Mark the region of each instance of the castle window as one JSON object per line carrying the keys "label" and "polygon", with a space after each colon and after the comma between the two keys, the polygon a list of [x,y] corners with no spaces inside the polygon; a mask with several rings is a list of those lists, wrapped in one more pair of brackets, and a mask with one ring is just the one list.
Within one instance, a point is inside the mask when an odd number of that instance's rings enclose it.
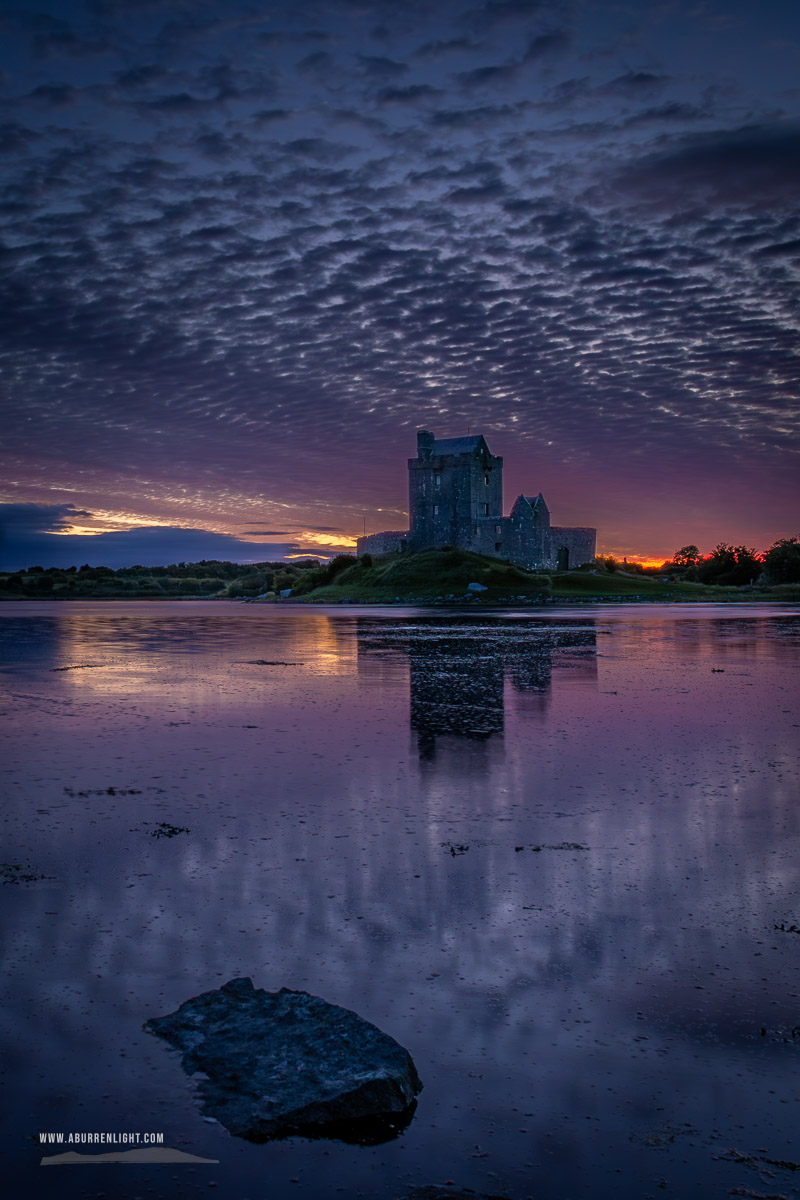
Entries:
{"label": "castle window", "polygon": [[495,549],[496,551],[501,549],[501,541],[500,543],[499,541],[495,543]]}
{"label": "castle window", "polygon": [[484,507],[484,515],[488,516],[489,514],[489,504],[485,502]]}
{"label": "castle window", "polygon": [[436,472],[438,473],[434,473],[434,483],[437,488],[441,486],[441,473]]}
{"label": "castle window", "polygon": [[498,524],[496,527],[496,534],[498,537],[500,536],[502,531],[502,527]]}
{"label": "castle window", "polygon": [[486,486],[488,486],[489,482],[489,475],[485,473],[484,477],[484,481]]}
{"label": "castle window", "polygon": [[438,515],[439,513],[439,506],[434,504],[433,508],[433,512],[434,516]]}

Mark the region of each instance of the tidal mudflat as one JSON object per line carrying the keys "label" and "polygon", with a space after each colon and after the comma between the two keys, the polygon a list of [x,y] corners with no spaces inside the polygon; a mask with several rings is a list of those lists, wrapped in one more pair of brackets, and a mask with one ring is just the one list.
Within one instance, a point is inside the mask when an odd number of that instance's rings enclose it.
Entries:
{"label": "tidal mudflat", "polygon": [[[7,604],[1,608],[4,821],[0,902],[4,980],[3,1178],[12,1195],[137,1197],[216,1195],[243,1200],[402,1197],[416,1185],[447,1182],[519,1200],[643,1200],[647,1197],[793,1196],[800,1192],[800,810],[798,799],[800,615],[779,607],[659,606],[487,613],[280,608],[216,603]],[[268,990],[299,988],[354,1011],[409,1048],[424,1086],[409,1125],[376,1146],[297,1138],[253,1144],[205,1117],[176,1051],[143,1030],[144,1023],[239,975]],[[165,1162],[39,1167],[43,1155],[108,1147],[39,1145],[39,1132],[164,1132]]]}

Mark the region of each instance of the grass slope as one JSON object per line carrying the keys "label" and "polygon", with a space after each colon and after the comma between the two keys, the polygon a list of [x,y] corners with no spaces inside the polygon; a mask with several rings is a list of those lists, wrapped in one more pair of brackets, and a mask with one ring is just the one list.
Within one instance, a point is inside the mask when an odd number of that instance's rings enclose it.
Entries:
{"label": "grass slope", "polygon": [[479,582],[489,590],[480,597],[491,597],[522,595],[540,596],[549,590],[550,580],[547,576],[535,575],[508,564],[460,550],[433,550],[416,553],[396,553],[372,560],[344,563],[342,568],[330,582],[314,587],[312,576],[306,581],[310,588],[306,596],[313,602],[335,602],[341,599],[356,599],[380,602],[412,599],[429,600],[464,596],[470,583]]}
{"label": "grass slope", "polygon": [[313,603],[418,601],[425,602],[458,600],[466,596],[469,583],[481,583],[488,590],[471,594],[472,603],[493,604],[523,599],[531,602],[541,602],[548,598],[563,599],[616,598],[718,600],[742,596],[737,589],[708,588],[697,584],[671,584],[645,577],[577,571],[544,575],[473,553],[457,550],[433,550],[416,553],[396,553],[372,560],[344,561],[335,575],[310,572],[293,596]]}

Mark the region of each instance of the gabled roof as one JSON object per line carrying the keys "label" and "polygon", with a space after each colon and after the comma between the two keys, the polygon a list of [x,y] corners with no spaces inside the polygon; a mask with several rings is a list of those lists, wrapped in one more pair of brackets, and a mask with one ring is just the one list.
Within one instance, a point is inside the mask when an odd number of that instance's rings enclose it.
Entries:
{"label": "gabled roof", "polygon": [[433,455],[460,455],[473,453],[480,448],[481,444],[486,445],[483,435],[444,439],[435,439],[433,450]]}
{"label": "gabled roof", "polygon": [[532,510],[543,509],[549,512],[549,510],[542,494],[540,493],[534,497],[521,494],[515,500],[512,510],[512,515],[514,515],[521,504],[525,504]]}

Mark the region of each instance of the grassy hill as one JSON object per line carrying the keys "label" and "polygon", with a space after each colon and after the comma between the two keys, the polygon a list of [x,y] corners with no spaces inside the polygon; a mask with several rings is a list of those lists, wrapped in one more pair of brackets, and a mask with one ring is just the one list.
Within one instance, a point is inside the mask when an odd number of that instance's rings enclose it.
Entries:
{"label": "grassy hill", "polygon": [[[469,597],[469,604],[480,605],[516,602],[542,603],[548,600],[628,599],[655,600],[720,600],[745,598],[741,589],[712,588],[690,583],[672,583],[639,575],[584,570],[546,574],[534,573],[497,560],[460,550],[431,550],[417,553],[400,552],[374,559],[355,560],[350,556],[341,556],[322,568],[306,572],[293,591],[292,598],[314,603],[367,602],[381,603],[394,602],[451,603]],[[468,594],[469,583],[481,583],[487,590]]]}
{"label": "grassy hill", "polygon": [[343,599],[355,599],[382,602],[411,599],[425,601],[463,597],[469,584],[477,581],[489,590],[480,594],[482,598],[508,598],[523,594],[532,598],[547,595],[550,585],[549,577],[530,573],[516,567],[474,554],[457,550],[432,550],[415,553],[396,553],[372,560],[369,556],[357,561],[348,556],[342,556],[318,572],[308,572],[292,595],[303,596],[314,602],[336,602]]}
{"label": "grassy hill", "polygon": [[[800,584],[753,588],[706,586],[696,583],[668,582],[663,578],[626,572],[617,565],[611,572],[601,559],[594,569],[545,574],[529,572],[504,562],[460,550],[439,550],[414,553],[396,553],[373,559],[341,555],[324,565],[315,559],[245,564],[208,560],[157,567],[132,566],[115,570],[103,566],[62,569],[35,567],[19,572],[0,572],[0,599],[241,599],[274,602],[280,590],[291,589],[293,602],[322,603],[358,602],[486,605],[598,600],[713,601],[762,599],[800,601]],[[469,594],[469,583],[480,583],[487,590]]]}

